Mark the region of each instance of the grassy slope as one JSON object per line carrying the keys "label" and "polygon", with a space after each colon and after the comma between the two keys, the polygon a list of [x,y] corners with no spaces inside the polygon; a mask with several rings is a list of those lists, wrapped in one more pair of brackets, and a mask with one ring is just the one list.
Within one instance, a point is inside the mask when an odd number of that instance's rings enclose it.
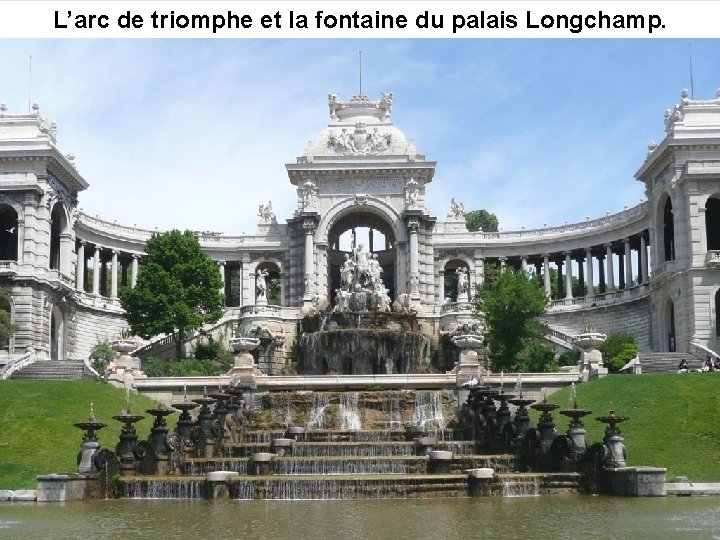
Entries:
{"label": "grassy slope", "polygon": [[[82,441],[82,431],[74,427],[73,423],[87,419],[91,401],[94,406],[96,418],[109,425],[98,434],[101,445],[113,449],[118,440],[121,424],[111,418],[125,409],[126,397],[124,391],[96,381],[11,381],[0,381],[0,489],[36,488],[36,474],[77,472],[76,457]],[[132,411],[143,411],[156,403],[151,399],[131,393],[130,402]],[[148,414],[136,427],[141,438],[147,437],[151,424]]]}
{"label": "grassy slope", "polygon": [[[639,376],[617,375],[576,386],[578,407],[593,409],[593,414],[585,417],[589,443],[601,441],[605,424],[595,421],[596,416],[607,414],[613,402],[617,414],[629,416],[629,420],[619,426],[625,438],[629,465],[643,465],[667,467],[667,477],[670,482],[678,475],[687,476],[692,482],[720,481],[720,467],[717,462],[720,451],[720,422],[717,417],[720,412],[720,373],[690,373],[686,374],[650,374]],[[560,404],[564,409],[570,405],[568,388],[550,396],[549,401]],[[553,415],[559,431],[567,430],[568,419],[557,413]]]}

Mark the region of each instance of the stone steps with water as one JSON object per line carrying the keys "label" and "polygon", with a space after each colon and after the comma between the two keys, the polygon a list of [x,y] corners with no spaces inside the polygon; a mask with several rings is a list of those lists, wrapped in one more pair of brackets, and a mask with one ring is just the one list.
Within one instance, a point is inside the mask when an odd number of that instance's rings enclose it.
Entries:
{"label": "stone steps with water", "polygon": [[[381,499],[443,497],[467,497],[467,477],[463,475],[443,475],[409,474],[405,475],[367,475],[361,476],[323,475],[303,476],[299,475],[243,476],[234,477],[227,484],[228,496],[233,499],[247,500],[254,499],[277,500],[320,500]],[[129,498],[194,499],[209,498],[211,488],[202,476],[178,478],[138,477],[121,478],[118,484],[119,496]]]}

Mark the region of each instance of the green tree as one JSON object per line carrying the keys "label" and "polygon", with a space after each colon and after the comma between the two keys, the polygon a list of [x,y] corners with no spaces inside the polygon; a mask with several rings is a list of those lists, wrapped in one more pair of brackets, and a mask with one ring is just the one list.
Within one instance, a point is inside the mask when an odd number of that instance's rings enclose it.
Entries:
{"label": "green tree", "polygon": [[182,357],[182,345],[188,332],[219,319],[222,313],[223,295],[219,292],[223,284],[217,266],[201,249],[197,239],[191,231],[182,232],[174,230],[166,233],[154,234],[148,241],[145,248],[147,256],[141,260],[136,288],[122,287],[120,291],[121,303],[126,312],[126,318],[133,332],[146,339],[161,333],[174,334],[177,359]]}
{"label": "green tree", "polygon": [[611,372],[616,372],[637,355],[639,351],[639,346],[634,335],[622,332],[609,334],[606,340],[598,349],[602,354],[605,366]]}
{"label": "green tree", "polygon": [[9,340],[17,329],[17,326],[11,322],[11,317],[10,313],[11,305],[11,301],[9,295],[4,289],[0,288],[0,347],[4,348],[8,347]]}
{"label": "green tree", "polygon": [[538,318],[544,313],[548,301],[543,292],[527,274],[521,271],[515,272],[508,270],[498,274],[494,280],[486,282],[478,288],[478,294],[482,302],[481,310],[485,313],[485,321],[488,328],[488,348],[495,370],[515,370],[520,366],[522,354],[535,340],[540,339],[548,332],[547,326],[540,322]]}
{"label": "green tree", "polygon": [[477,231],[481,230],[485,232],[498,232],[499,222],[497,217],[495,214],[491,213],[484,209],[469,211],[465,215],[467,229],[470,231]]}

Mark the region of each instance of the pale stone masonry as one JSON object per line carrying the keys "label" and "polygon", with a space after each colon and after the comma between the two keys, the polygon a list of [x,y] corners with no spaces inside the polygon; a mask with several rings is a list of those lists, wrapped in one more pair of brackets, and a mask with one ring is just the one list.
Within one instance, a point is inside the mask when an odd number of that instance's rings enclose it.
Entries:
{"label": "pale stone masonry", "polygon": [[[604,333],[622,330],[636,334],[643,351],[720,350],[720,258],[720,93],[712,100],[691,100],[685,91],[679,104],[665,114],[666,138],[658,144],[652,143],[635,179],[645,184],[646,201],[599,219],[532,230],[468,233],[461,200],[448,201],[448,217],[440,220],[425,207],[425,191],[431,188],[436,164],[417,151],[413,143],[392,121],[392,94],[383,94],[376,101],[360,95],[346,101],[329,95],[330,123],[286,169],[298,199],[294,214],[278,221],[266,196],[260,197],[257,232],[243,236],[199,235],[201,246],[217,263],[225,282],[228,310],[216,332],[228,340],[238,329],[262,335],[261,368],[278,374],[290,363],[298,319],[326,300],[332,304],[344,255],[360,243],[377,256],[391,298],[406,298],[420,318],[434,355],[442,359],[443,338],[470,316],[467,298],[457,297],[457,279],[462,273],[472,293],[490,265],[542,273],[541,283],[548,295],[554,294],[546,319],[554,329],[569,335],[579,334],[588,323]],[[12,297],[11,314],[18,329],[9,345],[11,356],[33,348],[41,358],[83,360],[98,340],[115,338],[125,325],[117,296],[120,286],[135,284],[149,231],[109,222],[78,212],[78,199],[89,184],[74,166],[74,156],[62,154],[57,145],[56,126],[41,115],[37,105],[28,114],[11,114],[0,104],[0,282]],[[280,285],[280,307],[257,301],[256,275]]]}

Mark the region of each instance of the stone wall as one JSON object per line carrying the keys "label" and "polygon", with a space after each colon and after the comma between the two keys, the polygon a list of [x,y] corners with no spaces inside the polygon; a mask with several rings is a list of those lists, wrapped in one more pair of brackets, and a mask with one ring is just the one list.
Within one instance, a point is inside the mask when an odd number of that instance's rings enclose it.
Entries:
{"label": "stone wall", "polygon": [[75,316],[73,342],[68,350],[68,358],[81,359],[88,358],[93,347],[99,342],[106,340],[110,341],[119,337],[121,331],[129,326],[122,314],[87,308],[79,306]]}
{"label": "stone wall", "polygon": [[571,311],[555,311],[545,314],[542,319],[547,324],[554,329],[572,336],[582,333],[586,325],[591,324],[596,331],[606,334],[624,332],[634,335],[637,339],[641,351],[645,352],[652,351],[652,326],[651,305],[649,296],[638,299],[610,305]]}

